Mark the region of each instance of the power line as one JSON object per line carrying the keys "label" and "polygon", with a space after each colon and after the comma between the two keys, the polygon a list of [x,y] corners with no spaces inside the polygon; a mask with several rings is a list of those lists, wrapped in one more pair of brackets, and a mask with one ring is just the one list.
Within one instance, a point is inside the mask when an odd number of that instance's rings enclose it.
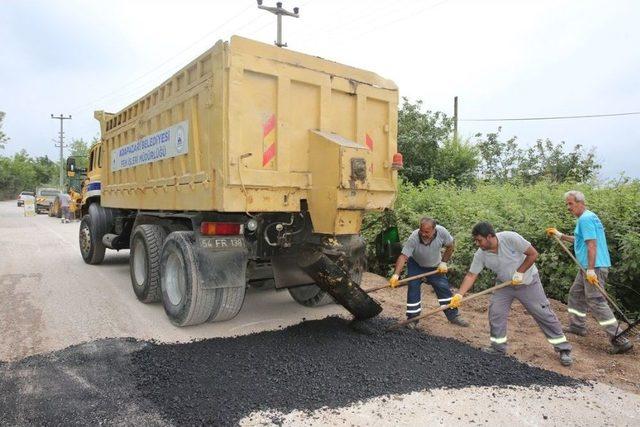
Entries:
{"label": "power line", "polygon": [[459,119],[459,121],[474,122],[511,121],[530,121],[553,120],[574,119],[593,118],[608,117],[621,116],[636,115],[640,115],[640,111],[636,112],[627,112],[619,113],[599,114],[581,115],[563,116],[534,117],[506,118],[487,118],[465,119]]}

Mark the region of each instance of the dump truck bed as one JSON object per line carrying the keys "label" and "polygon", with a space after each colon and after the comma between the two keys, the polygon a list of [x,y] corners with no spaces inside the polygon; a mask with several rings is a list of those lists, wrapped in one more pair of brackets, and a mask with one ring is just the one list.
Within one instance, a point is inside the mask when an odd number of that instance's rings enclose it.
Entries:
{"label": "dump truck bed", "polygon": [[[128,209],[239,212],[299,212],[302,199],[307,202],[320,230],[336,231],[337,225],[360,221],[350,213],[389,207],[395,195],[397,177],[391,167],[392,157],[396,151],[398,90],[395,84],[373,73],[315,57],[234,36],[229,42],[220,42],[150,93],[116,114],[96,113],[101,122],[106,170],[102,179],[102,204],[107,207]],[[320,211],[337,212],[321,225]],[[356,233],[360,223],[345,226]]]}

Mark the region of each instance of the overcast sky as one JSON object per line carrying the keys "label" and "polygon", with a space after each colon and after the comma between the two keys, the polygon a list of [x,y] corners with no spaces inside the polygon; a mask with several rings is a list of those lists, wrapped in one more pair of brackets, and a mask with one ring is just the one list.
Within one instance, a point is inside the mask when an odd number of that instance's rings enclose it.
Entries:
{"label": "overcast sky", "polygon": [[[372,0],[364,1],[302,0],[284,2],[284,8],[300,7],[300,19],[284,18],[284,38],[291,49],[373,71],[398,83],[402,96],[423,100],[426,108],[452,114],[454,96],[459,96],[459,119],[539,117],[640,112],[640,1],[540,0]],[[91,139],[99,133],[98,123],[93,117],[93,110],[118,111],[155,87],[220,39],[228,40],[232,33],[272,44],[276,34],[275,16],[257,9],[255,0],[152,0],[54,1],[0,0],[0,111],[7,112],[3,129],[11,140],[1,155],[11,154],[24,148],[33,155],[60,156],[52,141],[58,137],[59,121],[50,119],[50,114],[71,114],[73,119],[65,122],[65,137]],[[615,117],[546,121],[460,122],[460,134],[466,136],[494,131],[501,125],[504,137],[517,136],[522,145],[531,145],[538,137],[596,148],[599,161],[603,164],[602,178],[615,178],[623,171],[630,177],[640,177],[640,161],[636,152],[640,145],[640,114]],[[265,0],[265,5],[275,5],[275,1]]]}

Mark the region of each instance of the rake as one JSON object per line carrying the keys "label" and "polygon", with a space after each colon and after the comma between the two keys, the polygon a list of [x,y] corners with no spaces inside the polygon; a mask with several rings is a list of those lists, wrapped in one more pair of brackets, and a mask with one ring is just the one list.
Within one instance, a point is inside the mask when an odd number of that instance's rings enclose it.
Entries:
{"label": "rake", "polygon": [[[633,321],[630,320],[612,298],[600,284],[595,284],[596,288],[614,308],[619,317],[627,326],[627,328],[618,333],[613,337],[616,339],[623,337],[627,338],[634,337],[640,334],[640,318]],[[578,267],[583,274],[586,275],[586,271],[578,261],[574,255],[559,238],[557,235],[553,235],[554,239],[570,257]],[[621,328],[618,325],[618,330]]]}

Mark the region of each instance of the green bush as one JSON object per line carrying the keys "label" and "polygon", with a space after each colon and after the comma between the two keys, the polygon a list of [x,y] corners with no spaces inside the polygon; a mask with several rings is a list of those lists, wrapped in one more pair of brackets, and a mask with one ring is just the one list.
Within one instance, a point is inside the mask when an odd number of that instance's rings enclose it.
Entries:
{"label": "green bush", "polygon": [[[395,212],[384,214],[370,214],[366,216],[363,234],[369,243],[370,270],[389,276],[391,266],[376,265],[372,242],[375,236],[387,223],[395,221],[399,228],[401,239],[406,239],[412,230],[416,229],[420,218],[424,216],[431,216],[448,229],[456,239],[456,250],[451,263],[457,267],[450,274],[451,282],[457,287],[466,272],[476,249],[470,234],[473,225],[479,221],[490,221],[497,231],[514,230],[530,241],[540,254],[537,263],[543,284],[549,296],[566,302],[568,291],[577,272],[577,268],[554,240],[547,237],[544,231],[546,227],[554,226],[564,233],[572,234],[575,226],[575,219],[565,208],[563,196],[567,190],[577,189],[585,193],[588,207],[599,216],[605,227],[613,266],[609,278],[608,291],[631,312],[640,312],[640,181],[625,181],[598,187],[586,184],[560,184],[544,182],[529,186],[508,184],[479,184],[473,188],[460,188],[453,185],[427,181],[417,186],[405,182],[400,183]],[[491,274],[484,271],[476,285],[476,291],[491,286]]]}

